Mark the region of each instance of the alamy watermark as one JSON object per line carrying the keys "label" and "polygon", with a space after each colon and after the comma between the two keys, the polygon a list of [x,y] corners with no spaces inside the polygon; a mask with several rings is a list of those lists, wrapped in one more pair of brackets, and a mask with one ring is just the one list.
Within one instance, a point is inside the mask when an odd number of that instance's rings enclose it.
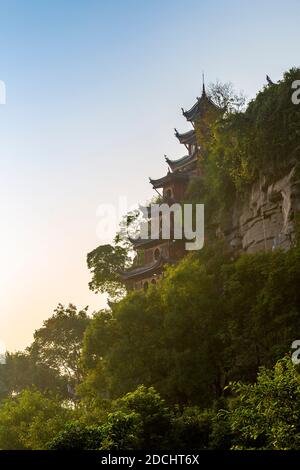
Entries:
{"label": "alamy watermark", "polygon": [[6,364],[6,346],[4,342],[0,340],[0,365]]}
{"label": "alamy watermark", "polygon": [[[97,215],[100,219],[97,225],[97,235],[101,240],[105,239],[108,240],[113,238],[117,231],[121,239],[136,242],[147,240],[183,240],[187,251],[199,250],[203,248],[204,244],[204,204],[183,204],[175,203],[171,205],[166,203],[158,204],[151,204],[147,207],[143,207],[135,205],[130,207],[128,206],[126,197],[120,197],[117,204],[100,204],[97,210]],[[125,217],[125,221],[119,226],[119,221],[126,214],[131,214],[131,217]]]}
{"label": "alamy watermark", "polygon": [[292,94],[292,95],[291,99],[293,104],[298,105],[300,104],[300,80],[294,80],[291,87],[294,91],[295,90]]}
{"label": "alamy watermark", "polygon": [[294,340],[291,346],[292,351],[293,350],[295,350],[292,355],[291,359],[292,359],[293,364],[297,365],[300,364],[300,340]]}

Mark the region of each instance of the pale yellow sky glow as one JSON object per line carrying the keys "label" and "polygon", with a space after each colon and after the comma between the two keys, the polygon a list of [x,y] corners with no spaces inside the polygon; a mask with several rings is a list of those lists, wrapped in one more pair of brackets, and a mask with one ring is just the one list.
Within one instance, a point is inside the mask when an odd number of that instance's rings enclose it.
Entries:
{"label": "pale yellow sky glow", "polygon": [[85,265],[85,241],[81,233],[71,241],[69,231],[67,226],[59,232],[49,225],[43,227],[44,233],[34,230],[32,225],[30,232],[23,222],[6,218],[7,224],[0,236],[0,258],[1,262],[0,279],[0,343],[3,342],[9,350],[25,347],[30,344],[33,332],[37,328],[41,326],[43,320],[50,316],[58,302],[67,303],[72,302],[81,307],[90,304],[91,310],[102,308],[105,304],[105,297],[90,292],[88,288],[89,274]]}

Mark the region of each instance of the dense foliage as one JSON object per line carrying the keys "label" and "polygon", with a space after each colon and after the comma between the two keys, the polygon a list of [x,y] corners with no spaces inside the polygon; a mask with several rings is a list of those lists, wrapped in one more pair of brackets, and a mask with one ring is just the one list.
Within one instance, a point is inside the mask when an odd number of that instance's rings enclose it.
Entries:
{"label": "dense foliage", "polygon": [[107,293],[113,298],[116,298],[124,293],[124,288],[120,280],[120,273],[124,271],[129,264],[130,260],[128,253],[128,248],[117,244],[113,246],[105,244],[98,247],[87,255],[87,265],[92,274],[92,279],[89,284],[90,289],[96,292]]}
{"label": "dense foliage", "polygon": [[[294,68],[284,74],[283,79],[277,83],[266,85],[248,105],[245,110],[236,109],[235,112],[228,112],[218,119],[209,123],[210,132],[205,134],[204,147],[200,123],[196,128],[196,133],[204,155],[201,164],[205,171],[205,178],[192,182],[190,190],[190,197],[195,200],[205,202],[207,216],[211,219],[220,219],[232,204],[236,197],[243,198],[249,190],[251,183],[260,179],[263,174],[270,181],[279,175],[284,176],[292,166],[299,163],[300,139],[300,107],[292,103],[292,83],[300,78],[300,68]],[[224,93],[224,89],[220,91],[220,84],[216,84],[212,89],[214,100],[219,101],[219,95]],[[231,94],[233,101],[237,99],[231,91],[225,88],[225,95]]]}
{"label": "dense foliage", "polygon": [[[2,402],[0,406],[0,448],[103,449],[178,448],[298,448],[299,375],[289,356],[283,361],[279,360],[288,352],[300,329],[300,247],[296,246],[288,252],[277,251],[244,256],[234,259],[223,244],[205,247],[200,254],[189,256],[176,266],[169,268],[164,281],[147,291],[133,292],[108,310],[100,311],[87,321],[85,311],[74,311],[74,307],[58,307],[62,317],[73,320],[65,323],[64,338],[71,338],[77,350],[78,371],[76,392],[72,392],[65,371],[70,365],[70,356],[66,353],[64,365],[60,348],[43,347],[38,361],[34,345],[37,338],[52,338],[59,346],[62,332],[53,333],[58,312],[36,333],[33,345],[23,354],[9,355],[0,372],[1,383],[12,384],[2,388]],[[37,369],[27,366],[28,376],[18,372],[18,367],[36,360]],[[76,326],[78,340],[74,341],[74,321]],[[84,337],[80,325],[85,320]]]}
{"label": "dense foliage", "polygon": [[298,246],[286,253],[281,251],[242,256],[234,262],[221,242],[212,248],[206,248],[201,254],[187,257],[178,266],[170,268],[164,281],[156,288],[145,291],[133,292],[115,306],[111,312],[98,312],[87,329],[84,341],[83,362],[86,369],[86,380],[81,386],[86,392],[98,397],[106,391],[112,398],[133,389],[141,383],[149,386],[153,385],[172,403],[208,404],[223,395],[223,389],[227,382],[234,379],[253,380],[260,365],[270,366],[288,350],[300,325],[300,295],[298,287],[300,280],[300,251]]}
{"label": "dense foliage", "polygon": [[256,383],[252,384],[235,383],[231,385],[231,390],[238,396],[230,412],[224,412],[235,437],[234,447],[238,449],[249,449],[253,448],[274,450],[287,449],[300,449],[300,429],[299,425],[300,413],[300,376],[288,356],[275,365],[274,369],[270,370],[263,367],[260,371]]}

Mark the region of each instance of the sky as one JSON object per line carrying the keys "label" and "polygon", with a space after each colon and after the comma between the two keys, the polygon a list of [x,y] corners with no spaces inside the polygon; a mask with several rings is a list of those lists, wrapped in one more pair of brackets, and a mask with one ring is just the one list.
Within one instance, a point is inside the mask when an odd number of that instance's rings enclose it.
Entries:
{"label": "sky", "polygon": [[105,296],[88,291],[90,275],[86,266],[86,254],[99,245],[108,241],[111,235],[100,223],[103,205],[112,204],[118,208],[120,197],[129,204],[147,201],[153,194],[147,177],[160,178],[167,170],[163,155],[178,158],[184,155],[184,150],[175,139],[173,127],[183,131],[190,129],[179,108],[189,109],[201,92],[203,70],[207,83],[216,81],[231,82],[251,99],[264,84],[266,73],[276,82],[290,67],[299,66],[300,0],[210,0],[147,0],[143,1],[125,0],[0,0],[0,79],[6,84],[6,105],[0,105],[0,342],[9,350],[23,349],[31,343],[33,333],[53,312],[58,303],[72,303],[81,308],[89,304],[91,313],[105,306]]}

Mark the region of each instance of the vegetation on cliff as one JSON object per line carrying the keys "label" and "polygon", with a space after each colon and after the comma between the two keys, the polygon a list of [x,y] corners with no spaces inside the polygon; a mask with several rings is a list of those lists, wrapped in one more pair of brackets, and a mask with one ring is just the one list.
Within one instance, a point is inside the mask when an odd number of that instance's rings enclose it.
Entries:
{"label": "vegetation on cliff", "polygon": [[[202,147],[204,142],[202,165],[204,169],[205,178],[196,179],[191,184],[189,191],[189,198],[194,201],[205,203],[210,219],[219,219],[221,214],[229,208],[237,197],[242,198],[247,194],[252,183],[259,180],[262,174],[270,181],[274,181],[276,177],[285,175],[295,165],[299,164],[300,140],[299,124],[300,120],[300,107],[292,103],[292,83],[300,78],[300,68],[294,68],[284,74],[284,78],[277,83],[266,85],[248,105],[246,109],[232,108],[216,121],[210,123],[210,131],[202,140],[201,128],[195,128],[199,143]],[[235,96],[231,90],[225,90],[225,95]],[[211,97],[218,96],[213,88]]]}

